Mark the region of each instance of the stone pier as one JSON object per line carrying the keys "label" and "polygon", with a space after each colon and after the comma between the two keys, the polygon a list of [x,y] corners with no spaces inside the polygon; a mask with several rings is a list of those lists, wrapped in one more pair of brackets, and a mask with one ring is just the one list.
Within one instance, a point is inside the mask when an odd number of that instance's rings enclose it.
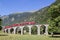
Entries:
{"label": "stone pier", "polygon": [[[41,25],[26,25],[22,26],[19,26],[19,27],[21,30],[21,35],[23,35],[23,29],[25,26],[29,27],[29,33],[31,36],[31,29],[33,26],[37,26],[37,34],[40,35],[42,35],[40,33],[40,29]],[[45,25],[44,23],[45,29],[45,33],[44,34],[48,35],[48,25]],[[8,33],[10,33],[11,28],[5,28],[7,29],[4,29],[4,30],[6,34],[7,30],[8,29]],[[16,34],[16,31],[17,27],[12,27],[13,29],[13,33]]]}

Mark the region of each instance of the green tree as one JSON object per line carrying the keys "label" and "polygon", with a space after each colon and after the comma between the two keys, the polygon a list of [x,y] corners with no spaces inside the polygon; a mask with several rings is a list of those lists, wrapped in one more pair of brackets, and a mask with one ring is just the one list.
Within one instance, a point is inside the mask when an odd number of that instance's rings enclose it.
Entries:
{"label": "green tree", "polygon": [[32,34],[37,34],[37,27],[35,26],[34,25],[31,29],[32,33],[31,31]]}
{"label": "green tree", "polygon": [[0,30],[2,29],[2,25],[1,27],[2,23],[2,19],[0,19]]}
{"label": "green tree", "polygon": [[[54,32],[60,32],[59,30],[60,26],[60,4],[56,5],[53,5],[49,8],[48,13],[49,11],[50,18],[48,22],[49,22],[49,32],[53,34]],[[57,31],[57,30],[58,30],[59,31]],[[52,36],[53,36],[53,35],[52,34]]]}

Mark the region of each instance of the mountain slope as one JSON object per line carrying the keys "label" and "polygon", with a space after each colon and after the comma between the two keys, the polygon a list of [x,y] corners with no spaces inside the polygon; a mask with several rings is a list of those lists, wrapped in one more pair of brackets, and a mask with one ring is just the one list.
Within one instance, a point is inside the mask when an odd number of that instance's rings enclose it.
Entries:
{"label": "mountain slope", "polygon": [[49,19],[48,12],[47,11],[49,7],[45,7],[45,8],[39,10],[33,13],[31,17],[28,19],[31,19],[31,21],[34,21],[39,24],[47,24],[48,22],[47,23],[48,17]]}
{"label": "mountain slope", "polygon": [[24,19],[26,19],[33,13],[29,12],[26,12],[22,13],[18,13],[12,14],[5,16],[1,17],[3,20],[3,25],[10,25],[16,23],[20,23],[21,22],[26,20]]}
{"label": "mountain slope", "polygon": [[[51,5],[46,7],[45,7],[39,10],[36,10],[38,11],[31,13],[33,12],[29,12],[19,13],[12,14],[5,16],[1,17],[3,20],[3,25],[10,25],[16,23],[20,23],[26,21],[34,21],[38,24],[47,24],[48,22],[47,21],[50,17],[49,18],[48,10]],[[60,0],[55,0],[57,1],[52,4],[53,5],[55,5],[60,3]]]}
{"label": "mountain slope", "polygon": [[38,24],[43,24],[47,23],[48,18],[47,11],[48,7],[46,7],[44,8],[32,13],[33,12],[27,12],[21,13],[11,14],[5,17],[5,16],[1,18],[4,18],[3,23],[3,25],[10,25],[16,23],[18,23],[26,21],[34,21]]}

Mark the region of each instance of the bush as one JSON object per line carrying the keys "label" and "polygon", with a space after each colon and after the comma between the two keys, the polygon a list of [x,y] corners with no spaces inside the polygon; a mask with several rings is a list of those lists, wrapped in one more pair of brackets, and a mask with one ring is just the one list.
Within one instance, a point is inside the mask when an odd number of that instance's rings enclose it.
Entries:
{"label": "bush", "polygon": [[2,26],[0,26],[0,30],[2,30]]}
{"label": "bush", "polygon": [[32,34],[37,34],[37,27],[35,26],[31,28]]}

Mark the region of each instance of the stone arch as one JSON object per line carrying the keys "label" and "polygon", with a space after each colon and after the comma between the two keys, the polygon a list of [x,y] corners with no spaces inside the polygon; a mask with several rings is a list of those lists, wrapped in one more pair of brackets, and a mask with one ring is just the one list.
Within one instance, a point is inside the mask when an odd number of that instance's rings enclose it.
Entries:
{"label": "stone arch", "polygon": [[23,34],[29,34],[29,27],[28,26],[24,26],[23,29]]}
{"label": "stone arch", "polygon": [[6,29],[7,34],[8,33],[8,29]]}
{"label": "stone arch", "polygon": [[35,34],[33,35],[37,34],[37,30],[38,30],[37,26],[32,26],[31,29],[31,34]]}
{"label": "stone arch", "polygon": [[40,28],[40,34],[44,34],[45,32],[46,26],[45,25],[41,25]]}
{"label": "stone arch", "polygon": [[5,30],[2,31],[5,33]]}
{"label": "stone arch", "polygon": [[10,33],[13,33],[14,29],[12,27],[10,30]]}
{"label": "stone arch", "polygon": [[16,30],[16,34],[21,34],[21,28],[17,27]]}

